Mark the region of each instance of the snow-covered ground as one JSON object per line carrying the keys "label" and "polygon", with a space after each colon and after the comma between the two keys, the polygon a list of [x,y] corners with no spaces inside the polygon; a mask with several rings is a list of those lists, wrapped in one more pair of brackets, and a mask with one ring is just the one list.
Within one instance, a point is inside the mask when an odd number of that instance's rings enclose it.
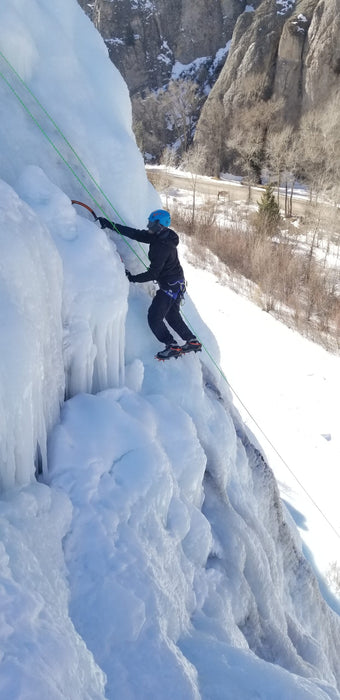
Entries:
{"label": "snow-covered ground", "polygon": [[300,530],[309,558],[314,560],[321,573],[325,575],[331,562],[336,561],[340,568],[340,522],[338,496],[340,489],[340,357],[332,354],[288,328],[241,295],[221,283],[221,272],[223,277],[223,266],[215,259],[215,268],[204,269],[192,264],[192,257],[184,247],[183,252],[187,259],[186,272],[191,297],[195,300],[201,315],[214,333],[219,345],[221,356],[221,368],[233,390],[234,401],[245,422],[257,437],[264,449],[278,481],[282,497],[286,502]]}
{"label": "snow-covered ground", "polygon": [[[3,0],[0,7],[0,236],[2,252],[0,268],[1,357],[0,512],[0,699],[48,698],[52,700],[174,700],[252,700],[338,700],[340,696],[340,617],[325,603],[303,551],[300,536],[279,496],[277,484],[257,442],[236,411],[228,385],[208,356],[189,356],[159,364],[152,357],[159,346],[145,323],[153,285],[129,285],[123,266],[134,272],[143,268],[144,252],[137,246],[128,247],[115,233],[110,241],[89,214],[70,203],[79,198],[117,220],[119,214],[130,225],[143,226],[149,212],[161,203],[148,182],[131,128],[131,110],[126,86],[110,62],[102,40],[74,0]],[[256,377],[257,314],[249,307],[245,313],[254,333],[243,341],[254,350],[243,362],[253,362],[248,396],[242,383],[242,347],[227,357],[227,340],[216,327],[223,353],[220,359],[214,326],[221,320],[212,311],[205,323],[207,289],[221,291],[214,308],[229,311],[231,296],[204,272],[191,270],[187,263],[191,297],[186,300],[185,313],[211,353],[261,422],[269,414],[263,398],[256,403],[255,379],[260,390],[266,382]],[[305,453],[279,407],[270,405],[278,417],[265,426],[293,444],[284,457],[298,461]],[[331,413],[322,428],[331,446],[338,440]],[[297,491],[296,502],[312,534],[315,522]],[[279,480],[294,490],[285,473]],[[3,56],[25,80],[24,85]],[[272,364],[271,382],[278,381]],[[293,404],[299,416],[297,396]]]}

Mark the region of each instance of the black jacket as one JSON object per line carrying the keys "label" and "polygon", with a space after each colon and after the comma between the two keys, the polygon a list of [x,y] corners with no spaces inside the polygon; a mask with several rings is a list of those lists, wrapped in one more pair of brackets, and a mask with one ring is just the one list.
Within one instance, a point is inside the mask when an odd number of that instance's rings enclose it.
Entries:
{"label": "black jacket", "polygon": [[151,233],[146,230],[139,230],[119,224],[115,224],[115,228],[124,236],[137,241],[149,244],[149,250],[148,255],[150,262],[150,266],[146,272],[131,276],[131,281],[138,282],[157,281],[161,288],[168,288],[169,285],[177,281],[184,281],[184,274],[178,258],[177,248],[179,241],[178,235],[172,230],[168,228],[162,227],[159,233]]}

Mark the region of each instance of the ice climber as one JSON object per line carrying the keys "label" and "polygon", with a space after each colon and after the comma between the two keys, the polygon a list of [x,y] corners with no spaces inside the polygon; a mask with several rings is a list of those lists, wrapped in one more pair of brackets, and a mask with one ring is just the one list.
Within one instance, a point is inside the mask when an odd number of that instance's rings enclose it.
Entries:
{"label": "ice climber", "polygon": [[[177,233],[169,228],[171,221],[169,212],[162,210],[156,210],[151,213],[148,219],[147,230],[139,230],[120,224],[114,224],[102,217],[97,217],[101,227],[119,231],[122,235],[134,240],[149,244],[148,256],[151,263],[147,271],[133,276],[127,269],[126,274],[130,282],[140,282],[157,281],[159,288],[148,310],[148,323],[153,333],[160,342],[165,344],[165,348],[157,353],[156,357],[161,360],[169,359],[192,351],[196,352],[201,350],[201,344],[184,322],[180,313],[180,304],[185,292],[185,283],[183,270],[179,261],[177,249],[179,241]],[[185,345],[179,345],[175,340],[164,321],[185,341]]]}

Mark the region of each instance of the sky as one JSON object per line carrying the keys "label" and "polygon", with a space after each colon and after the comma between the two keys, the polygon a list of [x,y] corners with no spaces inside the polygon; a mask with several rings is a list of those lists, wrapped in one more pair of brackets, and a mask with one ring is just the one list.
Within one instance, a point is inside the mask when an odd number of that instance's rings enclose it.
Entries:
{"label": "sky", "polygon": [[[289,511],[280,498],[277,482],[252,427],[244,423],[231,391],[209,356],[187,356],[161,364],[153,358],[160,346],[147,327],[147,312],[155,285],[129,285],[123,267],[135,272],[144,269],[145,251],[138,246],[129,247],[116,233],[109,239],[89,213],[70,201],[78,198],[114,220],[141,227],[161,200],[148,182],[131,127],[131,110],[127,87],[109,59],[102,39],[74,0],[5,0],[0,6],[0,233],[2,254],[0,268],[1,359],[0,514],[0,699],[137,700],[156,698],[185,700],[273,700],[339,699],[339,617],[326,603],[303,551],[303,543]],[[251,387],[247,396],[240,380],[248,359],[239,352],[241,310],[221,286],[216,306],[229,314],[228,327],[238,340],[227,356],[214,313],[207,314],[204,299],[219,285],[187,262],[190,294],[183,309],[191,324],[249,404],[263,416],[264,399],[257,403],[254,379],[259,367],[247,371]],[[337,443],[331,412],[325,429]],[[249,324],[256,323],[254,309],[244,311]],[[287,436],[282,409],[276,419]],[[301,450],[295,434],[290,450]],[[298,394],[291,405],[301,411]]]}

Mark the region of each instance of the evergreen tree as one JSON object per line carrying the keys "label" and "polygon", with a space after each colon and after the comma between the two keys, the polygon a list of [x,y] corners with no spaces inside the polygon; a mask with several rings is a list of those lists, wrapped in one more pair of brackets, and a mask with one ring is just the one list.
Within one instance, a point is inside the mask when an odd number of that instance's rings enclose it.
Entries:
{"label": "evergreen tree", "polygon": [[262,226],[268,234],[274,233],[279,223],[281,216],[279,206],[274,195],[273,186],[268,184],[263,193],[261,199],[258,203],[258,224]]}

